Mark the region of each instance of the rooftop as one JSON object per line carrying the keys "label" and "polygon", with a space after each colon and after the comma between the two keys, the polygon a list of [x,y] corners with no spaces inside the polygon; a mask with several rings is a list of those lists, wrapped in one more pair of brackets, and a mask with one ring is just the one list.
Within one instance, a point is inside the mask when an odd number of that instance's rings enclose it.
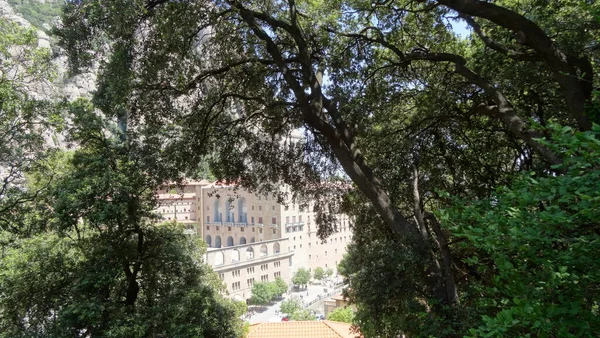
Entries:
{"label": "rooftop", "polygon": [[363,337],[360,333],[353,332],[350,324],[325,320],[321,321],[299,321],[277,322],[259,323],[251,325],[247,338],[333,338],[348,338]]}

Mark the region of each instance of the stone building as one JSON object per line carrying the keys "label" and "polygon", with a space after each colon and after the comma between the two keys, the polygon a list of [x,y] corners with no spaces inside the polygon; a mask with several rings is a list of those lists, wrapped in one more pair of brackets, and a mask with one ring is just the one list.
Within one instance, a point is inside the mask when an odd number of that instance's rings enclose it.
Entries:
{"label": "stone building", "polygon": [[345,215],[338,215],[339,231],[323,241],[317,237],[314,213],[302,209],[293,201],[287,201],[283,204],[278,203],[273,197],[256,195],[233,185],[224,185],[203,181],[189,182],[179,188],[166,188],[158,192],[159,206],[156,211],[166,220],[175,220],[186,225],[186,232],[202,237],[208,245],[207,260],[220,275],[226,284],[231,295],[236,298],[246,299],[250,297],[250,290],[254,281],[273,281],[278,275],[288,282],[294,271],[302,267],[313,269],[317,267],[336,269],[352,236],[349,218]]}

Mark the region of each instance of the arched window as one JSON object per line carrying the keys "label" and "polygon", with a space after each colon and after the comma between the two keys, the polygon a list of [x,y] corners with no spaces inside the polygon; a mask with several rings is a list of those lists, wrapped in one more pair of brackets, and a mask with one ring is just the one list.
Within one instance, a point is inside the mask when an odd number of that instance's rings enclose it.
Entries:
{"label": "arched window", "polygon": [[279,253],[280,251],[280,244],[277,242],[275,242],[273,246],[273,252],[275,253]]}
{"label": "arched window", "polygon": [[268,252],[267,247],[264,243],[262,246],[261,244],[260,251],[260,256],[262,257],[267,256]]}
{"label": "arched window", "polygon": [[222,222],[222,211],[220,207],[219,199],[216,199],[214,202],[214,209],[213,207],[214,213],[214,221],[217,222]]}
{"label": "arched window", "polygon": [[227,200],[225,204],[226,223],[227,222],[235,222],[235,220],[233,217],[233,211],[232,204],[230,200]]}
{"label": "arched window", "polygon": [[205,240],[207,244],[208,247],[211,247],[212,243],[212,239],[210,235],[207,235]]}
{"label": "arched window", "polygon": [[255,258],[254,257],[254,251],[252,247],[251,246],[246,249],[246,258],[247,260]]}
{"label": "arched window", "polygon": [[250,243],[255,243],[255,239],[253,236],[250,240]]}
{"label": "arched window", "polygon": [[246,199],[244,198],[240,198],[238,201],[238,222],[241,223],[246,223],[248,222],[247,217],[247,208]]}
{"label": "arched window", "polygon": [[234,241],[233,238],[234,237],[229,236],[227,239],[227,245],[228,247],[233,246]]}
{"label": "arched window", "polygon": [[224,264],[224,256],[222,252],[220,251],[219,251],[215,253],[215,265],[220,265]]}
{"label": "arched window", "polygon": [[232,250],[231,258],[231,262],[239,262],[240,260],[240,254],[238,250]]}
{"label": "arched window", "polygon": [[239,243],[240,245],[245,244],[246,244],[246,238],[242,236],[241,238],[240,236]]}
{"label": "arched window", "polygon": [[221,248],[221,237],[217,235],[215,238],[215,248]]}

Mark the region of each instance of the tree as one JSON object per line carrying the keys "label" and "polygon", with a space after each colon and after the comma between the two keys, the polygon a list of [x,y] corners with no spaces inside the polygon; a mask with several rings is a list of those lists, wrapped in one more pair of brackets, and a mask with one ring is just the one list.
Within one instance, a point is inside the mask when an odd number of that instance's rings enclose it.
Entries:
{"label": "tree", "polygon": [[281,312],[286,314],[291,315],[296,312],[302,310],[302,305],[299,299],[289,299],[288,300],[284,300],[281,304]]}
{"label": "tree", "polygon": [[328,320],[353,324],[354,312],[351,307],[345,306],[347,307],[339,307],[330,312],[327,317]]}
{"label": "tree", "polygon": [[[334,213],[343,208],[356,217],[355,245],[344,269],[355,282],[350,297],[366,309],[380,304],[387,310],[360,323],[374,335],[393,336],[404,333],[440,336],[463,336],[474,319],[465,315],[460,290],[476,277],[458,267],[463,250],[452,252],[453,237],[432,212],[449,203],[438,191],[474,200],[484,199],[523,170],[562,176],[562,155],[539,140],[549,132],[545,126],[550,119],[587,131],[598,118],[596,100],[592,94],[596,77],[596,19],[582,2],[558,1],[543,5],[537,2],[451,0],[374,2],[368,1],[319,2],[269,1],[258,4],[233,0],[209,2],[177,2],[155,1],[144,4],[112,0],[109,5],[97,1],[69,2],[64,19],[65,27],[60,33],[75,69],[86,64],[93,46],[110,39],[110,56],[96,98],[105,114],[136,123],[142,147],[161,147],[160,158],[183,168],[192,168],[208,157],[216,177],[236,182],[258,192],[277,191],[279,182],[288,183],[294,196],[311,195],[319,201],[314,204],[320,236],[325,237],[336,228]],[[341,204],[334,194],[347,191],[347,184],[322,184],[342,170],[355,186]],[[449,17],[454,15],[472,28],[472,38],[464,41],[450,29]],[[401,286],[403,291],[390,294],[382,289],[389,284]],[[304,130],[305,139],[297,141],[293,130]],[[538,121],[543,128],[535,129],[529,121]],[[383,286],[374,289],[369,281]]]}
{"label": "tree", "polygon": [[329,278],[333,275],[333,269],[331,268],[327,268],[324,273],[328,279]]}
{"label": "tree", "polygon": [[[566,153],[565,174],[560,176],[541,176],[534,173],[523,173],[508,186],[499,188],[492,198],[473,202],[457,201],[452,208],[444,209],[442,219],[462,242],[456,244],[458,250],[469,250],[463,261],[467,268],[476,270],[480,280],[472,282],[466,296],[474,305],[471,309],[481,315],[484,320],[470,332],[479,336],[502,334],[516,336],[561,336],[565,337],[588,336],[600,328],[600,320],[597,315],[597,301],[600,290],[595,284],[598,279],[600,265],[593,253],[600,252],[597,228],[600,217],[600,171],[600,126],[594,125],[590,132],[577,132],[567,127],[554,126],[552,141],[547,143],[549,148]],[[480,293],[493,295],[493,300],[478,297]]]}
{"label": "tree", "polygon": [[303,285],[307,285],[310,280],[311,276],[311,274],[309,270],[305,268],[299,268],[294,274],[292,278],[292,282],[296,285],[302,286]]}
{"label": "tree", "polygon": [[253,304],[261,305],[265,305],[269,303],[273,299],[274,295],[273,290],[274,292],[272,285],[268,282],[256,282],[252,287],[252,295],[249,301]]}
{"label": "tree", "polygon": [[325,272],[323,268],[319,267],[316,267],[313,273],[313,278],[317,280],[321,280],[325,278]]}
{"label": "tree", "polygon": [[163,178],[137,161],[135,146],[121,142],[110,130],[110,122],[96,115],[88,103],[81,101],[73,103],[69,139],[80,146],[74,151],[53,153],[28,173],[28,190],[39,191],[35,199],[24,203],[25,216],[16,220],[29,225],[30,232],[2,231],[3,249],[0,259],[2,291],[0,297],[0,337],[27,337],[33,335],[56,337],[88,336],[121,337],[172,336],[185,337],[237,336],[241,331],[240,308],[220,294],[224,289],[221,281],[209,267],[201,262],[204,251],[201,242],[184,235],[182,226],[175,223],[156,224],[154,192]]}
{"label": "tree", "polygon": [[316,320],[314,315],[311,314],[310,311],[303,309],[305,310],[300,310],[295,312],[290,315],[290,319],[292,320],[299,321]]}
{"label": "tree", "polygon": [[281,277],[277,277],[274,282],[276,286],[276,294],[279,298],[280,297],[285,293],[288,291],[288,285]]}
{"label": "tree", "polygon": [[54,133],[62,122],[62,106],[47,99],[41,99],[38,91],[45,81],[52,80],[54,71],[50,59],[50,49],[37,47],[37,35],[34,30],[21,27],[17,24],[3,19],[0,23],[0,100],[0,228],[16,226],[14,217],[10,223],[7,215],[23,214],[22,204],[35,198],[37,191],[25,191],[25,173],[32,168],[45,157],[52,144],[45,138],[55,137]]}

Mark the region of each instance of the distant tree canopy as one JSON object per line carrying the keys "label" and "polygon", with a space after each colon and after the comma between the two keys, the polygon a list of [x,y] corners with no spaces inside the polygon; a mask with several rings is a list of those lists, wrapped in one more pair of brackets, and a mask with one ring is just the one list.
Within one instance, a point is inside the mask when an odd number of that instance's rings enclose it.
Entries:
{"label": "distant tree canopy", "polygon": [[292,278],[292,282],[296,285],[301,286],[307,285],[309,282],[311,278],[311,274],[309,270],[305,268],[299,268],[294,274]]}
{"label": "distant tree canopy", "polygon": [[313,274],[313,278],[317,280],[321,280],[325,278],[325,272],[323,268],[322,267],[318,267],[314,269]]}
{"label": "distant tree canopy", "polygon": [[50,0],[46,1],[34,0],[7,0],[13,9],[34,26],[39,29],[49,31],[44,26],[45,23],[50,28],[56,20],[59,19],[62,12],[62,8],[63,2]]}
{"label": "distant tree canopy", "polygon": [[352,324],[353,322],[354,316],[354,312],[352,308],[347,306],[345,307],[339,307],[330,312],[327,316],[327,319],[333,321],[342,322]]}
{"label": "distant tree canopy", "polygon": [[[504,198],[497,189],[515,189],[525,173],[534,173],[536,179],[573,176],[569,166],[577,151],[553,136],[555,123],[588,134],[600,119],[597,90],[599,4],[561,0],[545,2],[504,0],[284,1],[150,1],[92,0],[67,3],[59,35],[76,72],[97,58],[105,59],[94,101],[106,116],[118,119],[127,139],[135,145],[143,158],[155,161],[153,169],[175,177],[186,169],[198,174],[199,164],[207,161],[216,178],[236,182],[255,192],[280,194],[279,184],[287,183],[304,208],[311,196],[321,238],[333,233],[340,224],[334,215],[341,210],[353,215],[354,240],[342,269],[351,285],[350,300],[357,303],[356,323],[370,336],[426,336],[501,335],[513,323],[517,335],[579,334],[574,325],[540,327],[544,323],[515,312],[502,311],[508,301],[521,304],[521,298],[508,300],[499,288],[504,257],[490,255],[478,240],[467,227],[479,228],[475,217],[459,228],[452,223],[457,215],[446,216],[439,210],[456,210],[456,198],[468,206]],[[587,311],[581,327],[596,328],[595,288],[588,293],[551,300],[563,310],[571,303],[573,312]],[[588,224],[574,222],[576,228],[559,230],[566,243],[553,243],[552,255],[560,255],[563,247],[588,230],[595,234],[598,224],[593,220]],[[511,262],[519,271],[564,276],[570,268],[529,269]],[[491,233],[519,235],[522,223],[516,222],[512,231],[501,224],[489,224]],[[590,155],[584,158],[583,175],[598,169]],[[457,25],[466,25],[469,37],[460,37],[454,30]],[[346,181],[334,183],[342,170],[355,187],[351,190]],[[554,199],[551,204],[563,213],[577,216]],[[542,230],[546,221],[542,216],[534,223]],[[517,284],[511,291],[530,292]],[[499,290],[481,298],[481,291]],[[592,255],[592,251],[577,251],[582,255]]]}

